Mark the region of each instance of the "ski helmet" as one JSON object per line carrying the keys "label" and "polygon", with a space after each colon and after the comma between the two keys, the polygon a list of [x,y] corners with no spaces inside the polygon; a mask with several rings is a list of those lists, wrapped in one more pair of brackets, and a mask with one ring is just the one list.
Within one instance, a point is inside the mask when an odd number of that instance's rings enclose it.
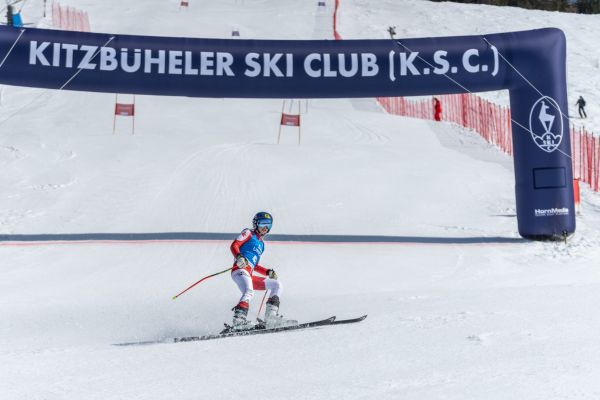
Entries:
{"label": "ski helmet", "polygon": [[273,218],[271,214],[266,212],[259,212],[254,216],[253,221],[253,230],[258,232],[258,228],[261,227],[268,227],[268,233],[271,229],[273,221]]}

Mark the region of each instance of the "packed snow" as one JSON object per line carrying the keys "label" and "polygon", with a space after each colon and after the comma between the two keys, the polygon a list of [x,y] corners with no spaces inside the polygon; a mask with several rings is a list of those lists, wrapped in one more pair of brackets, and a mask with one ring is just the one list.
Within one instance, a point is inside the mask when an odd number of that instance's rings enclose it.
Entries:
{"label": "packed snow", "polygon": [[[512,161],[474,133],[451,125],[386,115],[373,99],[302,100],[302,142],[297,146],[298,129],[283,127],[281,145],[276,143],[283,100],[202,99],[136,96],[135,135],[128,119],[120,118],[112,135],[115,94],[52,91],[3,86],[0,110],[0,254],[0,398],[5,399],[368,399],[597,399],[600,395],[597,372],[600,367],[600,318],[595,310],[600,302],[600,197],[585,188],[576,234],[566,243],[529,242],[517,236]],[[598,16],[583,16],[506,8],[410,0],[340,0],[339,30],[344,38],[385,38],[387,25],[396,25],[399,37],[442,36],[558,26],[568,34],[570,100],[582,93],[588,100],[590,121],[596,121],[597,54]],[[349,318],[369,314],[360,324],[202,342],[121,347],[112,344],[218,332],[230,318],[240,293],[227,274],[215,276],[173,301],[171,297],[204,276],[231,266],[230,240],[103,240],[101,234],[219,233],[235,236],[262,209],[274,214],[273,234],[390,236],[393,243],[332,243],[268,241],[261,263],[276,270],[283,285],[281,313],[304,322],[327,317]],[[323,8],[314,1],[280,0],[191,0],[187,10],[176,0],[115,1],[65,0],[60,3],[88,11],[93,31],[170,36],[230,38],[232,29],[239,29],[242,38],[331,39],[332,0]],[[28,1],[22,11],[26,21],[47,28],[42,1]],[[21,235],[46,235],[47,241],[6,240]],[[89,241],[60,240],[69,234],[88,234]],[[249,315],[255,317],[263,295],[258,292]]]}
{"label": "packed snow", "polygon": [[[489,33],[517,31],[553,27],[563,30],[567,39],[567,76],[571,123],[577,126],[582,126],[596,133],[600,133],[600,46],[596,45],[600,34],[599,15],[569,14],[536,10],[524,10],[519,8],[445,2],[441,3],[419,0],[379,0],[375,8],[371,0],[342,0],[339,12],[339,29],[344,39],[373,38],[390,38],[386,28],[393,25],[397,34],[395,38],[411,38],[441,36],[479,35]],[[492,92],[481,95],[502,105],[508,105],[508,92]],[[586,101],[587,119],[580,120],[575,102],[582,95]]]}

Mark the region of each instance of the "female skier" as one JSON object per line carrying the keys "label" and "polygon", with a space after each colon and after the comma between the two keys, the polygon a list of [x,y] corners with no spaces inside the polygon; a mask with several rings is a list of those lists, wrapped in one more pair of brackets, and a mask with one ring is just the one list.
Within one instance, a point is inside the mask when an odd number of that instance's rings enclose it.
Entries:
{"label": "female skier", "polygon": [[263,238],[271,230],[273,219],[270,213],[260,212],[253,217],[253,230],[245,228],[233,242],[230,247],[232,254],[236,258],[230,275],[241,291],[242,295],[238,303],[233,309],[233,328],[240,329],[251,327],[252,323],[246,319],[251,301],[254,295],[254,290],[270,290],[270,296],[266,304],[265,313],[265,323],[267,327],[281,326],[282,320],[278,313],[280,301],[281,285],[274,270],[259,265],[260,258],[264,250]]}

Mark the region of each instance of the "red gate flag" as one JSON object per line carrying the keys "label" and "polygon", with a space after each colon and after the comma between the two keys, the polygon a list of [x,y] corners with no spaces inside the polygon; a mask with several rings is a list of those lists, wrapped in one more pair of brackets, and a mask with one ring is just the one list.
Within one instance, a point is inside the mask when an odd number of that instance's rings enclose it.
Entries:
{"label": "red gate flag", "polygon": [[282,113],[280,125],[290,126],[300,126],[300,115],[292,115],[284,113]]}
{"label": "red gate flag", "polygon": [[116,103],[115,106],[115,115],[124,116],[134,116],[135,114],[135,105],[133,104],[128,104]]}

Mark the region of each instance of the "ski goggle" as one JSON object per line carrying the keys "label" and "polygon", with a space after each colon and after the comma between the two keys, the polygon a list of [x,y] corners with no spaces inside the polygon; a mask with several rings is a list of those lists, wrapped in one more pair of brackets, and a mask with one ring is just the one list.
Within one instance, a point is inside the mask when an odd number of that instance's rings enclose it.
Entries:
{"label": "ski goggle", "polygon": [[261,220],[257,221],[257,228],[261,229],[259,228],[267,227],[269,232],[272,226],[272,222],[271,220],[263,219],[265,220]]}

